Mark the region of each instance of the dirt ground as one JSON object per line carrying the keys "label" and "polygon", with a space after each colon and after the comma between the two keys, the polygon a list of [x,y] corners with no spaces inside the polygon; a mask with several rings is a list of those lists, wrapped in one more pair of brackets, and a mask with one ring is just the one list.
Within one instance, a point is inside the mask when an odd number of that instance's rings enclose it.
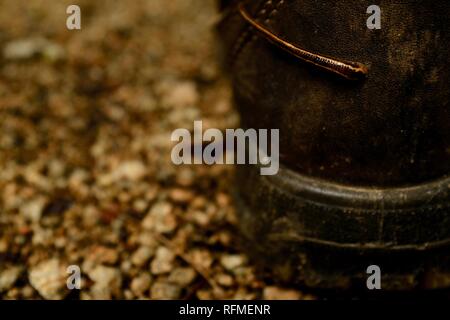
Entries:
{"label": "dirt ground", "polygon": [[[232,128],[238,125],[238,117],[233,109],[229,84],[221,73],[218,63],[213,27],[216,17],[214,0],[191,0],[75,1],[82,9],[82,30],[66,30],[66,7],[74,1],[21,0],[0,0],[0,299],[268,299],[308,299],[313,298],[294,289],[277,287],[270,282],[270,277],[261,278],[247,257],[239,249],[232,197],[233,185],[233,166],[174,166],[170,159],[172,131],[177,128],[193,128],[193,120],[203,120],[204,127]],[[79,266],[82,275],[81,290],[67,290],[68,266]]]}

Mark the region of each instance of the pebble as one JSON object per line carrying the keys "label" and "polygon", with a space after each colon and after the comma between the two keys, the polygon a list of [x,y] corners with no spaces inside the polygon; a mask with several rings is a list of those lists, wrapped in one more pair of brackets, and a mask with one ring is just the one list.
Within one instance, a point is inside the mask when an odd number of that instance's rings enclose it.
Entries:
{"label": "pebble", "polygon": [[30,38],[15,40],[10,42],[6,44],[3,50],[3,55],[5,59],[14,60],[24,60],[32,58],[37,55],[40,54],[45,57],[52,61],[60,60],[64,57],[65,53],[63,48],[57,44],[46,39],[38,37],[34,38]]}
{"label": "pebble", "polygon": [[204,209],[206,207],[207,203],[207,199],[205,197],[201,196],[198,196],[194,198],[191,204],[191,207],[194,209]]}
{"label": "pebble", "polygon": [[177,171],[176,180],[177,184],[181,186],[182,187],[191,187],[195,180],[195,175],[193,171],[189,168],[181,168]]}
{"label": "pebble", "polygon": [[135,181],[139,180],[147,173],[147,169],[145,165],[140,161],[129,161],[123,163],[116,169],[115,174],[116,178],[119,179],[126,179],[131,181]]}
{"label": "pebble", "polygon": [[6,269],[1,272],[0,273],[0,293],[9,290],[16,282],[20,275],[22,271],[22,268],[17,266],[13,266]]}
{"label": "pebble", "polygon": [[170,300],[179,299],[182,291],[180,287],[178,286],[165,281],[157,281],[151,288],[151,299],[158,300]]}
{"label": "pebble", "polygon": [[135,296],[131,290],[126,289],[125,291],[124,289],[123,295],[126,301],[127,300],[131,300],[135,299]]}
{"label": "pebble", "polygon": [[205,227],[209,225],[211,220],[209,215],[202,211],[196,210],[190,213],[190,217],[191,217],[193,222],[194,222],[201,227]]}
{"label": "pebble", "polygon": [[193,249],[188,254],[193,264],[198,267],[206,270],[210,268],[214,260],[211,254],[208,250],[204,249]]}
{"label": "pebble", "polygon": [[31,243],[36,246],[41,245],[46,246],[51,244],[54,240],[54,234],[53,229],[43,228],[38,225],[37,226],[33,228],[33,233]]}
{"label": "pebble", "polygon": [[158,242],[155,238],[154,234],[152,232],[148,231],[144,231],[140,233],[138,237],[138,243],[144,246],[150,247],[152,249],[156,249],[158,246]]}
{"label": "pebble", "polygon": [[136,295],[138,297],[142,297],[144,294],[149,288],[151,284],[151,276],[147,273],[141,273],[140,275],[134,278],[133,279],[130,285],[131,290],[135,296]]}
{"label": "pebble", "polygon": [[220,258],[220,262],[223,267],[228,271],[232,271],[245,264],[247,260],[245,256],[243,255],[237,254],[235,255],[225,255]]}
{"label": "pebble", "polygon": [[168,281],[181,287],[182,288],[184,288],[191,284],[195,279],[197,275],[196,271],[192,268],[188,267],[184,268],[177,268],[173,270],[168,279]]}
{"label": "pebble", "polygon": [[268,286],[264,288],[263,293],[263,299],[268,300],[298,300],[301,298],[301,294],[299,291],[291,289],[285,289],[280,287],[274,286]]}
{"label": "pebble", "polygon": [[234,283],[233,277],[227,274],[223,273],[216,275],[215,279],[218,284],[224,287],[229,287],[233,285]]}
{"label": "pebble", "polygon": [[214,298],[212,291],[204,289],[201,289],[196,292],[196,297],[200,300],[213,300]]}
{"label": "pebble", "polygon": [[8,241],[7,243],[6,239],[0,239],[0,253],[4,254],[5,253],[7,252],[8,248]]}
{"label": "pebble", "polygon": [[237,282],[242,285],[248,284],[249,283],[253,283],[255,280],[255,275],[253,271],[253,268],[249,267],[238,267],[232,270],[232,271],[236,281]]}
{"label": "pebble", "polygon": [[163,234],[172,232],[176,229],[177,225],[176,217],[173,213],[173,206],[168,202],[159,202],[152,206],[152,207],[142,222],[142,227],[145,229],[155,231]]}
{"label": "pebble", "polygon": [[106,186],[123,181],[124,180],[134,182],[141,180],[147,173],[148,171],[145,165],[141,161],[134,160],[128,161],[122,163],[117,167],[110,172],[100,175],[98,179],[98,183],[103,186]]}
{"label": "pebble", "polygon": [[151,264],[151,272],[156,275],[168,273],[173,269],[173,264],[176,256],[175,255],[172,251],[165,247],[159,247],[156,252],[155,258],[153,260]]}
{"label": "pebble", "polygon": [[43,197],[38,197],[25,203],[21,208],[21,212],[23,216],[23,217],[32,222],[36,223],[40,221],[44,207],[45,207],[47,200]]}
{"label": "pebble", "polygon": [[252,300],[256,299],[256,297],[254,293],[250,292],[245,288],[239,288],[234,294],[232,298],[235,300]]}
{"label": "pebble", "polygon": [[150,258],[154,255],[155,251],[153,248],[146,246],[141,246],[135,251],[131,257],[131,261],[134,265],[138,267],[142,267],[148,262]]}
{"label": "pebble", "polygon": [[171,90],[167,92],[163,98],[163,104],[173,108],[180,108],[193,106],[197,104],[199,100],[199,95],[195,83],[187,81],[185,82],[179,82],[174,84]]}
{"label": "pebble", "polygon": [[21,291],[22,291],[22,295],[24,299],[32,299],[33,296],[35,291],[34,290],[30,285],[26,285]]}
{"label": "pebble", "polygon": [[66,286],[66,275],[65,270],[58,259],[54,258],[49,260],[44,261],[31,268],[29,275],[29,280],[34,289],[37,290],[42,297],[49,300],[57,300],[62,299],[68,294],[68,290]]}
{"label": "pebble", "polygon": [[146,201],[142,199],[136,199],[133,203],[133,209],[137,212],[142,212],[146,209],[148,204],[147,201]]}
{"label": "pebble", "polygon": [[119,254],[118,253],[115,249],[102,246],[93,246],[90,250],[90,252],[87,258],[87,259],[92,261],[94,265],[95,264],[108,264],[113,265],[117,262],[119,258]]}
{"label": "pebble", "polygon": [[218,195],[217,193],[216,199],[217,203],[220,208],[227,208],[230,204],[230,199],[228,195],[223,193],[219,193]]}
{"label": "pebble", "polygon": [[194,198],[194,194],[191,191],[183,189],[177,188],[171,190],[169,195],[172,201],[176,202],[174,203],[184,204],[189,203]]}
{"label": "pebble", "polygon": [[122,277],[119,269],[114,268],[101,265],[98,265],[88,272],[89,278],[94,281],[94,285],[91,288],[92,299],[110,299],[114,296],[119,294],[122,282]]}
{"label": "pebble", "polygon": [[190,107],[189,108],[185,107],[181,109],[176,109],[169,114],[167,118],[168,122],[175,127],[177,127],[189,129],[193,127],[193,124],[195,120],[201,119],[201,113],[199,109],[198,108]]}

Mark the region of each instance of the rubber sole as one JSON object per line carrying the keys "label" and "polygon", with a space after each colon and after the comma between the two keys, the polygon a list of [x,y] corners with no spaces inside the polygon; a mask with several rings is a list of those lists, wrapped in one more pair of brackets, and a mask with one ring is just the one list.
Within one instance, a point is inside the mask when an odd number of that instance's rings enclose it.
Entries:
{"label": "rubber sole", "polygon": [[270,270],[275,278],[283,282],[300,284],[311,288],[336,289],[365,288],[367,279],[371,275],[366,272],[369,266],[376,265],[381,268],[382,290],[440,289],[450,287],[450,178],[408,188],[373,189],[367,188],[354,188],[302,176],[286,168],[281,168],[277,176],[260,176],[256,166],[242,166],[237,168],[237,178],[240,191],[237,197],[239,224],[242,234],[246,239],[248,252],[265,270]]}

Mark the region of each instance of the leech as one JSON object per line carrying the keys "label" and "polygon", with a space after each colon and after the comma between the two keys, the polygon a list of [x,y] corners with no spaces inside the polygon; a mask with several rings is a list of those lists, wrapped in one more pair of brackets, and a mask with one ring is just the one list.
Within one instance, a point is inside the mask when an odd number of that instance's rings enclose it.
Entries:
{"label": "leech", "polygon": [[302,49],[284,40],[277,36],[253,19],[246,11],[243,4],[241,3],[238,8],[241,16],[268,40],[277,46],[300,59],[306,62],[339,75],[349,80],[361,80],[367,77],[368,72],[368,68],[364,65],[358,62],[339,60],[321,55],[313,53],[304,49]]}

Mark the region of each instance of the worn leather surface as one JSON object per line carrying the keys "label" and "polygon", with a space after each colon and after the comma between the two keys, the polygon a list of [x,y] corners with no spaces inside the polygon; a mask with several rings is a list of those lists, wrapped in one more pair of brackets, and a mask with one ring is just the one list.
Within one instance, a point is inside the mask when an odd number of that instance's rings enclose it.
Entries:
{"label": "worn leather surface", "polygon": [[225,9],[224,18],[218,28],[222,37],[235,92],[235,99],[241,113],[243,127],[280,129],[280,155],[282,163],[303,174],[341,183],[365,186],[408,186],[448,176],[450,172],[450,54],[448,46],[450,42],[450,4],[446,1],[377,1],[382,10],[382,30],[369,30],[366,25],[368,2],[358,0],[332,1],[299,0],[243,1],[251,15],[275,34],[296,45],[311,51],[345,60],[362,62],[370,68],[368,79],[360,82],[349,81],[305,63],[281,50],[258,35],[242,18],[236,9],[236,1],[223,1]]}

